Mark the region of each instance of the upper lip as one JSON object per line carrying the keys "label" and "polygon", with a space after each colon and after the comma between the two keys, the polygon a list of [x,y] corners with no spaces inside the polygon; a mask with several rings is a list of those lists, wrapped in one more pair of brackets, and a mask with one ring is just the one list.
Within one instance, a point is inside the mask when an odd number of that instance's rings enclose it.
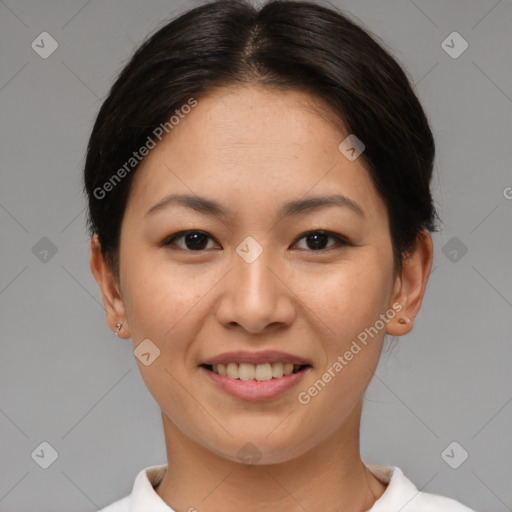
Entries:
{"label": "upper lip", "polygon": [[289,363],[301,365],[311,365],[310,361],[297,355],[275,350],[266,350],[257,352],[241,351],[225,352],[206,360],[201,363],[205,365],[226,364],[233,362],[236,363],[244,363],[256,365],[267,363],[276,363],[280,362],[285,363]]}

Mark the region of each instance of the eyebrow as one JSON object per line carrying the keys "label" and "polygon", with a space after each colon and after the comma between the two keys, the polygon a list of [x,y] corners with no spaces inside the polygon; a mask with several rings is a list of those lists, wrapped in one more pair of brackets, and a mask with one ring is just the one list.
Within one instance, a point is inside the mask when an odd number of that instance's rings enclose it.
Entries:
{"label": "eyebrow", "polygon": [[[312,197],[304,199],[293,200],[282,205],[276,214],[278,218],[282,218],[301,214],[307,211],[317,210],[322,208],[335,206],[348,208],[360,216],[365,217],[364,211],[355,201],[341,194],[334,194],[332,195]],[[222,218],[230,218],[234,215],[229,210],[216,201],[203,197],[195,195],[181,194],[172,194],[165,197],[150,208],[145,214],[146,217],[173,205],[181,205],[202,213]]]}

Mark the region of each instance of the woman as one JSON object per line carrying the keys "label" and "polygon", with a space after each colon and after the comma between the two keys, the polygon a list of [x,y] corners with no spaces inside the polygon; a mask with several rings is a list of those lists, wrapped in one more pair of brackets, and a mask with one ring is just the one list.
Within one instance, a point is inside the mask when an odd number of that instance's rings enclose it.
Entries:
{"label": "woman", "polygon": [[131,494],[102,509],[106,512],[255,510],[260,511],[471,511],[453,499],[420,492],[398,467],[364,464],[359,453],[359,430],[363,398],[379,359],[385,335],[402,336],[410,332],[421,305],[432,264],[433,247],[429,232],[436,229],[436,213],[429,188],[435,151],[434,140],[424,112],[399,64],[368,33],[337,11],[308,2],[270,2],[258,8],[244,1],[211,2],[181,15],[147,40],[124,68],[99,112],[89,143],[85,172],[91,239],[91,268],[101,290],[109,325],[119,337],[132,340],[141,375],[162,412],[168,464],[145,468],[138,474]]}

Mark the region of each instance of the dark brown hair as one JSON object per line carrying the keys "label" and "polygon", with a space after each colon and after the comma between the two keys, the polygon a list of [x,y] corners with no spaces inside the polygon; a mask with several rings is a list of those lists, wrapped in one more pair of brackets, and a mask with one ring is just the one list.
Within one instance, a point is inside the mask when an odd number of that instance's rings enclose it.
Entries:
{"label": "dark brown hair", "polygon": [[105,257],[114,273],[119,274],[119,240],[122,221],[133,177],[140,162],[134,159],[133,153],[148,143],[178,109],[217,87],[252,83],[285,90],[293,89],[306,91],[326,101],[347,131],[363,141],[365,149],[361,156],[375,186],[387,207],[390,220],[390,231],[396,266],[400,268],[404,255],[413,247],[421,230],[435,231],[437,216],[430,190],[435,144],[426,116],[405,72],[387,49],[368,31],[339,11],[311,2],[275,0],[258,7],[245,0],[221,0],[207,3],[186,12],[157,31],[138,48],[113,85],[99,112],[89,141],[84,174],[84,188],[88,198],[90,235],[97,233]]}

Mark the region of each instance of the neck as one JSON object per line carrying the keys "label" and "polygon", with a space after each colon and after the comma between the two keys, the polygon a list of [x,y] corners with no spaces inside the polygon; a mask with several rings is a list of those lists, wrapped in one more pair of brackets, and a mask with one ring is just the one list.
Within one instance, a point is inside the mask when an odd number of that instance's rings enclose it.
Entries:
{"label": "neck", "polygon": [[340,431],[334,433],[321,444],[294,459],[277,464],[247,466],[220,456],[193,441],[182,433],[166,416],[162,414],[167,451],[168,465],[166,473],[156,492],[169,506],[177,511],[197,510],[202,512],[252,510],[260,512],[293,512],[333,510],[342,510],[346,512],[361,512],[369,510],[387,487],[371,473],[360,458],[359,447],[359,423],[362,404],[358,405]]}

